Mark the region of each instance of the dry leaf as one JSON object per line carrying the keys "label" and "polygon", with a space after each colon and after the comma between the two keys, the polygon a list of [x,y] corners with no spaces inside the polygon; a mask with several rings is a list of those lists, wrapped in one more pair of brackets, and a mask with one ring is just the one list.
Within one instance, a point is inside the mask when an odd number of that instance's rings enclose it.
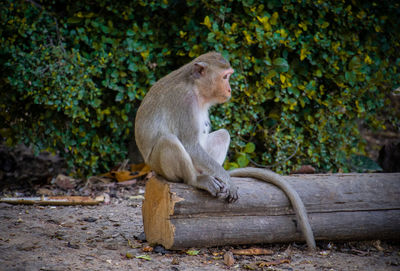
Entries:
{"label": "dry leaf", "polygon": [[[129,166],[129,170],[125,170],[126,167],[125,162],[124,164],[116,169],[114,169],[109,172],[102,175],[100,176],[115,179],[119,182],[124,182],[129,181],[148,174],[151,170],[149,166],[143,163],[141,164],[133,164]],[[139,172],[136,174],[134,173]]]}
{"label": "dry leaf", "polygon": [[229,266],[228,267],[232,266],[235,262],[235,261],[233,257],[233,253],[229,251],[225,253],[224,256],[224,261],[225,265]]}
{"label": "dry leaf", "polygon": [[126,170],[122,171],[114,171],[110,173],[115,177],[115,178],[118,182],[122,182],[134,179],[135,177],[133,173],[129,171],[125,171]]}
{"label": "dry leaf", "polygon": [[291,173],[292,174],[312,174],[316,172],[316,169],[310,165],[302,165],[299,169]]}
{"label": "dry leaf", "polygon": [[282,259],[280,260],[273,261],[267,262],[262,262],[258,264],[260,268],[261,267],[266,267],[279,265],[285,263],[290,263],[290,260],[288,259]]}
{"label": "dry leaf", "polygon": [[46,196],[52,196],[54,195],[53,191],[49,190],[51,189],[43,188],[39,188],[36,192],[37,194],[43,196],[41,195]]}
{"label": "dry leaf", "polygon": [[254,263],[250,263],[248,264],[244,264],[243,267],[244,269],[251,270],[256,270],[257,268],[256,264]]}
{"label": "dry leaf", "polygon": [[139,164],[131,164],[130,166],[130,170],[133,172],[138,172],[142,170],[146,165],[145,163],[141,163]]}
{"label": "dry leaf", "polygon": [[379,240],[377,240],[373,242],[373,246],[379,251],[384,251],[384,249],[381,245],[381,241]]}
{"label": "dry leaf", "polygon": [[77,180],[68,176],[67,176],[60,174],[59,174],[54,181],[54,182],[58,187],[62,189],[67,190],[75,188],[76,184],[77,184]]}
{"label": "dry leaf", "polygon": [[150,246],[146,246],[141,249],[145,252],[152,252],[153,251],[153,247]]}
{"label": "dry leaf", "polygon": [[323,256],[328,256],[330,253],[330,251],[329,251],[323,250],[325,251],[320,251],[319,254]]}
{"label": "dry leaf", "polygon": [[132,172],[139,172],[139,173],[134,175],[134,178],[137,178],[148,174],[151,170],[149,166],[143,163],[141,164],[134,165],[134,164],[130,166]]}
{"label": "dry leaf", "polygon": [[260,248],[250,248],[248,249],[240,249],[232,250],[232,253],[235,255],[271,255],[275,253],[272,250]]}

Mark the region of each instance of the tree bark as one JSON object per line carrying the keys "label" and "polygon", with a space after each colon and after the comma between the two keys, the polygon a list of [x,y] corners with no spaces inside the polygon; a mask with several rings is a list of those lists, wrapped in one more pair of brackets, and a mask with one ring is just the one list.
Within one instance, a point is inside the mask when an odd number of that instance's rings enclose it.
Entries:
{"label": "tree bark", "polygon": [[[211,196],[206,192],[181,183],[168,182],[157,176],[147,182],[143,209],[143,220],[146,237],[150,243],[158,243],[169,249],[177,249],[208,246],[299,241],[304,241],[289,201],[283,192],[273,185],[248,178],[231,178],[239,189],[239,201],[230,204]],[[400,172],[391,174],[347,174],[299,175],[285,176],[285,178],[299,194],[305,204],[316,240],[400,239]]]}

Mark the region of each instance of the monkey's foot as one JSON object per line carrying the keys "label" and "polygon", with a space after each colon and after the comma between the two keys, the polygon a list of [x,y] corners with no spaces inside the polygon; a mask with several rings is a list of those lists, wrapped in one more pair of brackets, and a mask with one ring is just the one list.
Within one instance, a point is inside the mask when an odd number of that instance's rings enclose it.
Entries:
{"label": "monkey's foot", "polygon": [[238,199],[237,188],[237,187],[225,182],[224,182],[213,176],[207,175],[201,175],[197,177],[197,187],[203,189],[207,191],[212,195],[219,198],[223,198],[230,202],[230,203],[235,201]]}

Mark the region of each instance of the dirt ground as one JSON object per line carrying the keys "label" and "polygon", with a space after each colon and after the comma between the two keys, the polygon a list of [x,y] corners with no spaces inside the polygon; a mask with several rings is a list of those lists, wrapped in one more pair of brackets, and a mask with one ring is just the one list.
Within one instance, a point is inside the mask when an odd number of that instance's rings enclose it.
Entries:
{"label": "dirt ground", "polygon": [[[57,206],[11,205],[0,202],[0,270],[168,270],[176,271],[181,270],[400,270],[400,243],[392,243],[388,241],[371,241],[338,243],[318,242],[318,252],[310,253],[303,244],[280,244],[253,246],[272,250],[272,255],[252,256],[234,255],[235,262],[229,268],[224,262],[223,255],[234,247],[193,248],[195,256],[188,255],[187,251],[167,251],[160,246],[151,247],[149,243],[138,240],[143,230],[141,215],[142,196],[144,192],[144,181],[129,186],[117,187],[112,191],[109,203],[95,206]],[[243,246],[237,248],[247,248]]]}

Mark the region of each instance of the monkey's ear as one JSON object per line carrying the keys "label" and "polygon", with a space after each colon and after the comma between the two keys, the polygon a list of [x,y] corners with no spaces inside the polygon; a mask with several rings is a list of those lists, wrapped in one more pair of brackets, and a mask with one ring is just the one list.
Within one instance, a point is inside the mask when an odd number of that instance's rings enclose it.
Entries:
{"label": "monkey's ear", "polygon": [[205,62],[196,62],[198,63],[194,63],[191,74],[194,79],[198,79],[203,76],[204,76],[207,65]]}

